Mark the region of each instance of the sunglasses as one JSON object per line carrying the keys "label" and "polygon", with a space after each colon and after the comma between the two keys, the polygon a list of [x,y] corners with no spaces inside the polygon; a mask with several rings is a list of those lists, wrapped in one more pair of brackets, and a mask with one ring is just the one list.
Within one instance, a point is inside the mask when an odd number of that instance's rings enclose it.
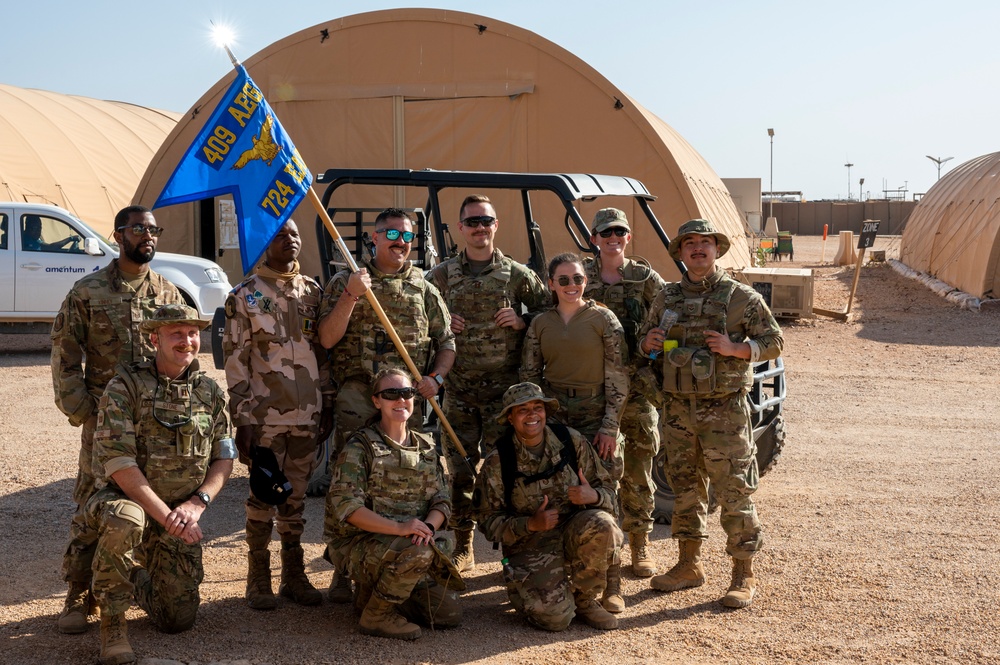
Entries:
{"label": "sunglasses", "polygon": [[387,240],[393,241],[402,237],[403,242],[409,243],[415,238],[415,233],[410,231],[402,231],[395,229],[387,229],[389,230],[377,231],[375,233],[383,233]]}
{"label": "sunglasses", "polygon": [[629,230],[621,227],[614,227],[616,228],[607,229],[602,231],[597,234],[604,238],[610,238],[612,234],[618,237],[624,237],[629,234]]}
{"label": "sunglasses", "polygon": [[153,237],[156,238],[160,237],[164,230],[164,227],[155,226],[151,226],[140,224],[134,224],[136,225],[116,227],[118,228],[116,230],[120,231],[131,230],[134,236],[141,237],[148,233]]}
{"label": "sunglasses", "polygon": [[407,400],[413,399],[417,393],[416,389],[412,387],[405,388],[388,388],[375,393],[375,396],[390,401],[394,401],[402,399]]}
{"label": "sunglasses", "polygon": [[560,286],[565,287],[570,285],[571,279],[573,284],[578,286],[583,284],[586,280],[585,276],[580,274],[576,274],[571,277],[563,275],[559,277],[557,281]]}
{"label": "sunglasses", "polygon": [[462,224],[471,228],[475,228],[480,226],[488,228],[496,222],[496,218],[489,216],[476,216],[460,220]]}

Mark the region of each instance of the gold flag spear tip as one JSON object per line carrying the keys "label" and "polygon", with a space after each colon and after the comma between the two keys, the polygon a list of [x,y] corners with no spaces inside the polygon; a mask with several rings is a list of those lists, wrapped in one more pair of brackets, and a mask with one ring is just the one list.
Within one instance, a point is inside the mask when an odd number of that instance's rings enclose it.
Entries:
{"label": "gold flag spear tip", "polygon": [[217,25],[214,21],[210,21],[212,28],[212,32],[213,40],[216,44],[224,49],[228,55],[234,67],[238,67],[240,63],[230,48],[230,44],[235,43],[235,33],[231,27],[221,24]]}

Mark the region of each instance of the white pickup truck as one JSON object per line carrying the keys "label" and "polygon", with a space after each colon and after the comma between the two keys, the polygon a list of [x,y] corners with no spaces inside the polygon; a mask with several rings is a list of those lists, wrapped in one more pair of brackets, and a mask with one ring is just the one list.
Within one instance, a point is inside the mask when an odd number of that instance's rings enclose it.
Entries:
{"label": "white pickup truck", "polygon": [[[47,332],[62,302],[72,285],[83,276],[104,267],[120,253],[117,245],[110,243],[85,223],[64,209],[49,205],[0,201],[0,332]],[[152,268],[176,285],[190,305],[196,308],[201,318],[211,320],[217,308],[222,306],[231,287],[226,274],[218,264],[207,260],[183,255],[158,252],[151,263]]]}

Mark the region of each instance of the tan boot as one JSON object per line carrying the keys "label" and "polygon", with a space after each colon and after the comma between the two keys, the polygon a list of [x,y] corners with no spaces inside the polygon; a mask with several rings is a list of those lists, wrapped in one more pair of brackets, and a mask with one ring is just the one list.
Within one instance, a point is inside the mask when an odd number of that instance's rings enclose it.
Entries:
{"label": "tan boot", "polygon": [[696,540],[678,539],[679,555],[678,563],[665,574],[655,576],[651,580],[651,588],[662,591],[675,591],[686,588],[696,587],[704,584],[706,579],[701,559],[701,540]]}
{"label": "tan boot", "polygon": [[283,540],[281,553],[281,579],[279,587],[279,594],[284,597],[292,599],[295,603],[305,606],[314,606],[322,603],[322,594],[310,582],[304,570],[304,552],[298,540]]}
{"label": "tan boot", "polygon": [[359,620],[360,633],[367,635],[405,640],[416,640],[422,635],[420,627],[408,621],[397,612],[396,605],[381,599],[373,593]]}
{"label": "tan boot", "polygon": [[253,609],[262,610],[274,610],[277,606],[277,600],[272,590],[269,545],[271,539],[272,523],[250,520],[246,521],[246,537],[248,545],[248,571],[245,594],[248,606]]}
{"label": "tan boot", "polygon": [[328,589],[328,598],[331,602],[341,604],[351,602],[353,598],[353,595],[350,577],[345,572],[335,570]]}
{"label": "tan boot", "polygon": [[124,614],[115,614],[117,615],[102,616],[100,630],[100,652],[99,661],[100,665],[121,665],[127,663],[132,663],[136,661],[136,657],[128,640],[126,621]]}
{"label": "tan boot", "polygon": [[606,580],[606,586],[600,604],[606,612],[615,613],[620,613],[624,611],[625,607],[625,602],[621,595],[621,590],[620,586],[621,578],[621,567],[620,562],[609,566],[607,571]]}
{"label": "tan boot", "polygon": [[650,544],[648,533],[642,533],[638,534],[630,534],[629,538],[631,553],[633,574],[643,578],[650,577],[656,574],[657,570],[654,562],[650,557],[648,550]]}
{"label": "tan boot", "polygon": [[88,627],[87,617],[90,603],[89,584],[81,582],[70,582],[69,587],[63,609],[57,620],[58,631],[65,634],[79,634],[85,632]]}
{"label": "tan boot", "polygon": [[756,589],[756,583],[752,567],[752,559],[734,559],[731,585],[726,594],[721,600],[722,605],[731,608],[744,608],[751,605]]}
{"label": "tan boot", "polygon": [[616,617],[608,611],[599,603],[594,600],[585,600],[577,599],[576,610],[576,616],[595,629],[604,630],[612,630],[618,628],[618,621]]}
{"label": "tan boot", "polygon": [[473,546],[474,530],[459,530],[455,529],[456,543],[453,559],[455,565],[459,572],[466,572],[474,569],[475,565],[474,550]]}

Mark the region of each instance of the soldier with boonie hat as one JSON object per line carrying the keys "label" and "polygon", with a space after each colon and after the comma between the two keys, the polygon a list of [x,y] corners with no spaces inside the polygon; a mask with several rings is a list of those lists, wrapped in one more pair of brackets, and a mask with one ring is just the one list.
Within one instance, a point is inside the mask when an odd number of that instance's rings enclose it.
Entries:
{"label": "soldier with boonie hat", "polygon": [[683,240],[689,235],[705,235],[715,237],[718,249],[716,259],[724,256],[729,250],[731,243],[728,236],[716,230],[714,226],[710,221],[703,219],[694,219],[686,222],[679,228],[677,234],[669,243],[668,252],[671,257],[676,260],[681,260],[680,250]]}
{"label": "soldier with boonie hat", "polygon": [[496,420],[500,423],[508,423],[508,413],[515,407],[533,401],[540,401],[544,403],[549,416],[555,414],[560,408],[558,399],[547,397],[539,386],[531,382],[522,382],[512,386],[505,391],[503,398],[503,407]]}
{"label": "soldier with boonie hat", "polygon": [[162,306],[155,311],[150,318],[146,319],[139,326],[145,332],[152,332],[165,325],[185,324],[195,326],[202,330],[206,329],[210,325],[210,321],[205,321],[199,318],[197,312],[194,308],[183,304],[176,303]]}

